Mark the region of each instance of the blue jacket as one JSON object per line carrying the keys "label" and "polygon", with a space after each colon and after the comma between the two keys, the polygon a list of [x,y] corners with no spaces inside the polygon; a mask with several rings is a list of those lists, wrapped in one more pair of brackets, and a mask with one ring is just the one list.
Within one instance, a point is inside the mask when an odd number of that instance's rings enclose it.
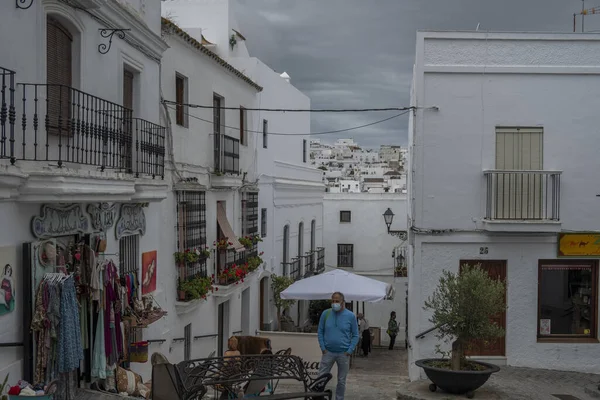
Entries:
{"label": "blue jacket", "polygon": [[352,353],[358,343],[359,339],[358,326],[356,316],[350,311],[344,308],[341,312],[336,312],[331,309],[325,310],[321,315],[318,327],[318,338],[321,351],[326,350],[332,353]]}

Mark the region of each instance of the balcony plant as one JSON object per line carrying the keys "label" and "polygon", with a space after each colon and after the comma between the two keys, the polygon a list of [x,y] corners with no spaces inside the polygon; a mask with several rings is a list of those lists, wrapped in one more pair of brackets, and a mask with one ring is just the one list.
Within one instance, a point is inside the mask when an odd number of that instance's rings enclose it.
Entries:
{"label": "balcony plant", "polygon": [[175,262],[179,265],[183,263],[183,264],[187,264],[197,262],[199,259],[199,255],[196,251],[195,249],[186,249],[185,251],[181,252],[175,252],[174,254]]}
{"label": "balcony plant", "polygon": [[197,276],[188,280],[180,281],[180,286],[179,290],[184,293],[184,299],[179,298],[182,300],[189,301],[199,299],[206,299],[209,293],[214,290],[213,284],[214,282],[212,277],[207,277]]}
{"label": "balcony plant", "polygon": [[228,240],[228,238],[223,238],[219,240],[214,242],[213,245],[214,245],[216,249],[221,251],[229,249],[232,245],[233,247],[233,243]]}
{"label": "balcony plant", "polygon": [[224,270],[217,275],[217,280],[219,285],[224,285],[237,284],[241,281],[242,283],[249,272],[248,264],[242,264],[238,265],[234,264]]}
{"label": "balcony plant", "polygon": [[239,242],[247,249],[251,249],[254,245],[260,242],[262,242],[262,238],[258,235],[254,235],[252,236],[246,236],[239,238]]}
{"label": "balcony plant", "polygon": [[263,254],[262,252],[257,256],[255,256],[249,257],[247,263],[249,272],[252,272],[259,268],[262,263],[263,263],[263,259],[259,256]]}
{"label": "balcony plant", "polygon": [[433,382],[429,387],[432,392],[439,388],[449,393],[458,394],[465,394],[471,399],[474,395],[474,391],[484,384],[492,373],[499,371],[499,367],[487,363],[471,361],[465,358],[465,350],[476,340],[490,340],[504,335],[504,330],[491,319],[506,310],[504,299],[506,287],[504,282],[494,279],[478,264],[472,266],[464,264],[460,273],[444,271],[434,292],[425,302],[424,309],[433,311],[430,321],[437,329],[437,338],[447,343],[451,343],[451,350],[446,352],[437,347],[436,352],[442,355],[442,358],[417,360],[416,365],[424,369],[429,379]]}

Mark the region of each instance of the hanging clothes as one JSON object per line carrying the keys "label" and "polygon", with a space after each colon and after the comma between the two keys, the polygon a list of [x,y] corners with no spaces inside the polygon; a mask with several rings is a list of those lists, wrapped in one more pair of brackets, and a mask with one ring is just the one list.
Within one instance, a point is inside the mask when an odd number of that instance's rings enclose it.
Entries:
{"label": "hanging clothes", "polygon": [[72,371],[80,366],[80,361],[84,359],[81,338],[79,308],[76,296],[76,291],[73,278],[71,276],[62,282],[61,305],[60,303],[61,318],[61,324],[59,332],[58,353],[58,366],[59,372],[64,373]]}

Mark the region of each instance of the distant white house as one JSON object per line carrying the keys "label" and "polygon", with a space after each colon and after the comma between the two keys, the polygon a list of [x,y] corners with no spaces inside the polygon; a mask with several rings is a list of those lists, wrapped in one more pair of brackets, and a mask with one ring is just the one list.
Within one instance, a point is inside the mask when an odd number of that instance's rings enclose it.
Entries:
{"label": "distant white house", "polygon": [[433,326],[423,308],[424,301],[434,291],[443,270],[458,272],[461,265],[480,263],[492,276],[507,279],[506,312],[497,322],[506,329],[506,336],[472,348],[471,356],[499,364],[600,373],[600,352],[598,325],[598,260],[600,256],[600,201],[598,197],[598,121],[600,73],[600,37],[592,34],[548,34],[469,32],[418,32],[411,105],[418,107],[409,124],[409,222],[410,226],[409,279],[409,305],[410,379],[418,379],[422,374],[414,362],[419,359],[435,356],[435,331],[421,335]]}
{"label": "distant white house", "polygon": [[405,347],[406,306],[407,284],[405,255],[406,243],[398,237],[388,234],[383,214],[389,207],[395,215],[390,228],[393,231],[406,231],[407,196],[402,194],[380,193],[326,193],[324,200],[324,225],[323,236],[324,244],[327,249],[325,263],[328,268],[343,268],[355,273],[393,284],[396,291],[394,300],[375,304],[353,304],[354,312],[363,311],[372,328],[378,328],[377,340],[382,344],[389,345],[389,337],[386,333],[390,312],[396,311],[400,329],[397,339],[397,347]]}

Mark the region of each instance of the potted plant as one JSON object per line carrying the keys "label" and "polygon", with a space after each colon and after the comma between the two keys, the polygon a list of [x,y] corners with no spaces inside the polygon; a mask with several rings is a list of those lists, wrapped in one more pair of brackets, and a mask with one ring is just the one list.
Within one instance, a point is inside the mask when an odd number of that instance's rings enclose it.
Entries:
{"label": "potted plant", "polygon": [[186,249],[185,251],[181,252],[175,252],[174,254],[175,262],[179,265],[183,263],[183,264],[194,263],[198,261],[199,259],[199,255],[197,251],[196,250]]}
{"label": "potted plant", "polygon": [[428,378],[433,382],[429,388],[432,392],[439,388],[451,394],[466,394],[468,398],[473,398],[475,390],[482,386],[489,378],[491,374],[500,371],[496,365],[466,359],[465,351],[474,340],[490,340],[504,335],[504,330],[491,319],[506,310],[504,299],[506,287],[504,282],[491,278],[485,270],[481,269],[481,264],[473,265],[463,265],[459,274],[444,271],[435,291],[425,302],[424,309],[433,311],[430,321],[438,330],[436,335],[439,339],[451,344],[451,350],[446,352],[437,347],[436,352],[442,354],[442,358],[417,360],[416,365],[423,368]]}
{"label": "potted plant", "polygon": [[249,257],[247,263],[249,272],[252,272],[259,268],[260,266],[263,262],[262,258],[259,256],[251,256],[253,257]]}
{"label": "potted plant", "polygon": [[213,243],[217,250],[226,250],[231,246],[234,244],[227,239],[229,238],[223,238]]}
{"label": "potted plant", "polygon": [[254,243],[253,239],[251,237],[247,236],[243,237],[241,237],[238,239],[240,243],[241,244],[247,249],[249,249],[253,247]]}

